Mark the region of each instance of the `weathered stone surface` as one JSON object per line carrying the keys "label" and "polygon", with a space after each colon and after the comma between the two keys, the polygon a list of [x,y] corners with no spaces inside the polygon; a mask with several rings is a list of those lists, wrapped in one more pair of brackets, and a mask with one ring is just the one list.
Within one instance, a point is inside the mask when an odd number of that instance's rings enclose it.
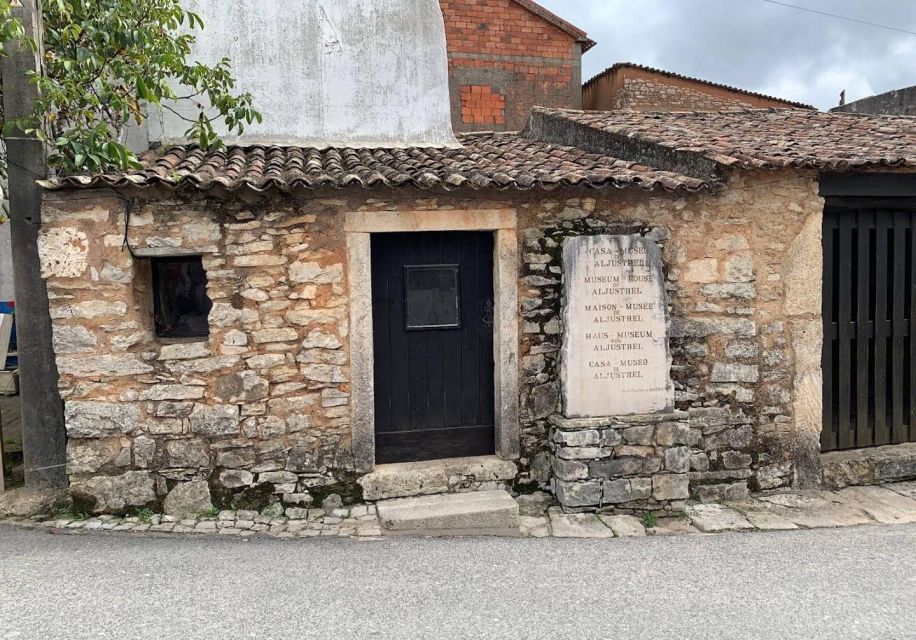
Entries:
{"label": "weathered stone surface", "polygon": [[52,227],[41,232],[38,237],[38,249],[40,257],[40,267],[42,277],[75,278],[84,274],[88,267],[87,257],[89,249],[89,243],[86,233],[79,229],[71,227]]}
{"label": "weathered stone surface", "polygon": [[374,472],[365,475],[357,480],[363,490],[364,498],[368,500],[379,500],[391,498],[417,496],[449,492],[449,477],[471,477],[480,482],[505,482],[513,480],[519,471],[513,462],[499,459],[495,456],[483,456],[418,462],[378,465]]}
{"label": "weathered stone surface", "polygon": [[916,522],[916,500],[907,497],[884,487],[871,486],[867,487],[849,487],[836,493],[841,502],[855,508],[859,508],[879,523],[890,524],[899,524]]}
{"label": "weathered stone surface", "polygon": [[665,474],[652,477],[653,495],[654,498],[662,501],[687,499],[689,496],[689,477],[685,474]]}
{"label": "weathered stone surface", "polygon": [[192,342],[190,343],[182,343],[163,345],[160,350],[159,360],[185,360],[199,358],[209,357],[211,353],[207,342]]}
{"label": "weathered stone surface", "polygon": [[541,491],[533,492],[535,493],[519,495],[515,499],[519,506],[519,512],[521,516],[540,517],[545,515],[549,506],[555,503],[555,499],[548,493]]}
{"label": "weathered stone surface", "polygon": [[57,323],[53,325],[53,346],[55,353],[61,355],[92,352],[96,350],[98,343],[96,335],[81,325],[66,325]]}
{"label": "weathered stone surface", "polygon": [[724,531],[736,531],[752,529],[753,527],[741,514],[725,506],[716,504],[700,504],[688,506],[686,511],[691,522],[700,532],[711,533],[716,533]]}
{"label": "weathered stone surface", "polygon": [[115,377],[134,376],[149,373],[154,370],[150,365],[146,364],[133,354],[85,355],[62,355],[57,358],[58,369],[61,374],[84,378],[105,377],[117,378]]}
{"label": "weathered stone surface", "polygon": [[719,263],[717,259],[711,258],[704,258],[689,261],[685,266],[683,277],[684,282],[699,283],[709,283],[716,282],[719,278]]}
{"label": "weathered stone surface", "polygon": [[206,481],[199,481],[183,482],[176,485],[168,494],[163,502],[163,509],[165,514],[178,517],[182,517],[189,514],[196,515],[213,508],[209,488]]}
{"label": "weathered stone surface", "polygon": [[303,349],[312,349],[316,348],[333,350],[342,348],[342,344],[338,338],[332,334],[324,332],[320,330],[311,331],[302,343]]}
{"label": "weathered stone surface", "polygon": [[274,329],[265,329],[253,331],[251,335],[255,342],[262,344],[282,342],[289,342],[299,340],[299,332],[292,328],[276,328]]}
{"label": "weathered stone surface", "polygon": [[380,501],[377,505],[379,520],[386,533],[439,533],[452,535],[497,533],[502,534],[518,533],[519,521],[518,505],[506,491],[485,491],[481,492],[428,496]]}
{"label": "weathered stone surface", "polygon": [[99,476],[71,483],[70,492],[75,496],[87,497],[95,501],[93,513],[117,512],[129,507],[138,507],[147,505],[156,501],[155,482],[148,472],[129,471],[121,475],[115,476]]}
{"label": "weathered stone surface", "polygon": [[874,522],[862,509],[842,504],[835,495],[826,492],[808,491],[789,494],[779,494],[759,497],[759,501],[768,511],[784,518],[804,528],[816,528],[850,526]]}
{"label": "weathered stone surface", "polygon": [[176,468],[207,468],[210,463],[210,456],[205,442],[196,439],[192,440],[171,440],[166,443],[165,447],[167,463],[169,467]]}
{"label": "weathered stone surface", "polygon": [[219,478],[221,484],[227,488],[234,489],[250,486],[254,484],[254,474],[248,471],[240,469],[226,469],[221,472]]}
{"label": "weathered stone surface", "polygon": [[230,405],[214,406],[197,405],[190,415],[191,432],[206,436],[214,436],[233,435],[239,433],[240,429],[239,418],[239,406]]}
{"label": "weathered stone surface", "polygon": [[854,450],[830,452],[819,457],[823,467],[823,483],[825,487],[836,489],[848,486],[876,484],[890,480],[905,480],[916,477],[916,443],[901,444]]}
{"label": "weathered stone surface", "polygon": [[97,472],[105,466],[114,465],[124,447],[120,438],[96,438],[86,440],[70,439],[67,443],[67,473],[71,475],[83,475]]}
{"label": "weathered stone surface", "polygon": [[290,280],[293,282],[302,283],[304,282],[316,284],[334,284],[343,282],[343,264],[336,264],[324,267],[314,262],[296,262],[291,264],[289,268]]}
{"label": "weathered stone surface", "polygon": [[65,405],[65,418],[68,436],[72,438],[94,438],[120,434],[128,434],[137,427],[140,416],[139,408],[136,404],[75,401],[68,401]]}
{"label": "weathered stone surface", "polygon": [[668,351],[667,332],[667,306],[661,253],[656,243],[637,236],[569,236],[563,243],[563,260],[565,293],[563,311],[563,363],[561,373],[564,413],[569,417],[607,416],[657,413],[673,408],[673,384],[670,378],[671,357]]}
{"label": "weathered stone surface", "polygon": [[616,537],[641,537],[646,535],[646,530],[639,519],[630,515],[609,515],[599,514],[599,518],[605,525],[611,529]]}
{"label": "weathered stone surface", "polygon": [[550,508],[548,512],[552,536],[563,538],[610,538],[614,537],[613,531],[601,521],[597,515],[582,513],[564,513],[560,508]]}
{"label": "weathered stone surface", "polygon": [[140,400],[149,401],[161,401],[168,400],[172,401],[195,400],[202,399],[206,390],[200,386],[158,384],[148,389],[140,394]]}
{"label": "weathered stone surface", "polygon": [[757,365],[749,365],[733,363],[715,363],[712,374],[710,378],[711,382],[733,382],[756,383],[760,379]]}
{"label": "weathered stone surface", "polygon": [[603,490],[602,483],[598,481],[569,482],[556,478],[553,481],[553,490],[559,502],[565,507],[573,508],[594,506],[600,504],[602,500]]}

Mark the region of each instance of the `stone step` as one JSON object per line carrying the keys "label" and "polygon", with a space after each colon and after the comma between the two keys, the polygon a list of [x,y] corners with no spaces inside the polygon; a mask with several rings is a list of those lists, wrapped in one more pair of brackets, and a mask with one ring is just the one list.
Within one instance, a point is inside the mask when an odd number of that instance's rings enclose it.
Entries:
{"label": "stone step", "polygon": [[516,464],[491,455],[426,461],[377,465],[374,471],[360,478],[357,482],[362,486],[364,499],[371,501],[405,497],[451,493],[461,493],[478,490],[486,491],[500,489],[516,478],[517,470]]}
{"label": "stone step", "polygon": [[383,532],[387,535],[442,535],[446,536],[467,535],[490,535],[519,536],[519,512],[517,504],[507,491],[498,490],[393,499],[377,502],[377,509]]}

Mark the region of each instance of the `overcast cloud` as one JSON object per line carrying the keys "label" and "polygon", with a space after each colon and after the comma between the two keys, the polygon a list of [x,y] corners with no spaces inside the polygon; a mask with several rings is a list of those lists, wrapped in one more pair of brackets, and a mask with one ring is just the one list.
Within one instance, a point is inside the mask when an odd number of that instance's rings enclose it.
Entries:
{"label": "overcast cloud", "polygon": [[[598,44],[583,57],[585,80],[617,62],[633,62],[810,104],[825,109],[838,105],[840,91],[846,89],[848,101],[916,84],[916,36],[858,24],[766,3],[762,0],[539,0],[541,4],[589,33]],[[789,3],[887,25],[916,32],[916,0],[784,0]]]}

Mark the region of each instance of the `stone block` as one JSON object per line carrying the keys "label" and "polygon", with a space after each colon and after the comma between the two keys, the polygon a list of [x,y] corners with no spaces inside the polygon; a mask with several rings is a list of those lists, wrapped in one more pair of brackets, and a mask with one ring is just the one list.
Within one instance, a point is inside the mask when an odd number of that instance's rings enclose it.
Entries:
{"label": "stone block", "polygon": [[691,522],[699,531],[707,533],[717,533],[727,531],[735,531],[748,530],[754,528],[746,518],[739,513],[725,506],[716,504],[701,504],[687,507],[687,513]]}
{"label": "stone block", "polygon": [[604,524],[612,530],[616,537],[642,537],[646,535],[646,530],[639,519],[630,515],[607,515],[599,514],[598,517]]}
{"label": "stone block", "polygon": [[617,504],[633,501],[633,495],[631,483],[630,479],[620,479],[618,480],[605,481],[602,485],[603,490],[602,495],[604,504]]}
{"label": "stone block", "polygon": [[557,447],[555,452],[556,456],[568,460],[591,460],[611,457],[614,453],[613,447]]}
{"label": "stone block", "polygon": [[108,403],[102,402],[68,401],[65,406],[65,418],[68,436],[72,438],[95,438],[129,433],[137,427],[140,416],[140,411],[137,405],[129,403]]}
{"label": "stone block", "polygon": [[719,278],[719,263],[717,259],[711,258],[694,259],[686,263],[683,274],[683,280],[692,283],[709,283],[716,282]]}
{"label": "stone block", "polygon": [[623,442],[623,438],[621,434],[617,429],[611,428],[601,430],[601,435],[599,443],[601,447],[615,447],[619,445]]}
{"label": "stone block", "polygon": [[621,430],[621,432],[624,442],[629,445],[639,445],[650,446],[654,444],[655,425],[641,425]]}
{"label": "stone block", "polygon": [[553,483],[554,492],[561,505],[570,508],[596,506],[601,503],[603,490],[601,481],[573,482],[569,482],[554,478]]}
{"label": "stone block", "polygon": [[665,470],[671,473],[686,473],[690,471],[690,452],[689,448],[685,446],[675,447],[670,448],[665,451],[665,462],[664,466]]}
{"label": "stone block", "polygon": [[518,534],[519,520],[518,505],[506,491],[486,491],[482,492],[437,495],[380,501],[377,505],[379,520],[386,533],[447,534],[451,535],[496,533],[501,534]]}
{"label": "stone block", "polygon": [[165,446],[167,465],[172,468],[208,468],[210,465],[210,458],[208,449],[206,443],[200,440],[183,440],[171,440],[166,442]]}
{"label": "stone block", "polygon": [[599,432],[591,429],[574,431],[567,431],[559,429],[555,429],[552,438],[555,443],[569,447],[581,447],[598,446],[601,439]]}
{"label": "stone block", "polygon": [[689,444],[689,434],[690,430],[687,424],[675,422],[666,422],[658,425],[656,429],[656,443],[660,446],[666,446],[685,445]]}
{"label": "stone block", "polygon": [[550,508],[548,512],[552,536],[562,538],[614,538],[614,532],[600,520],[595,514],[581,513],[572,513],[568,514],[557,508]]}
{"label": "stone block", "polygon": [[757,365],[750,365],[735,363],[715,363],[710,378],[711,382],[732,382],[755,383],[759,381],[759,373]]}
{"label": "stone block", "polygon": [[593,474],[591,467],[586,463],[581,461],[569,460],[553,457],[552,460],[552,469],[555,476],[560,479],[569,481],[586,480]]}
{"label": "stone block", "polygon": [[255,477],[254,474],[248,471],[239,469],[226,469],[221,472],[219,476],[220,483],[224,486],[230,489],[234,489],[246,487],[253,485]]}
{"label": "stone block", "polygon": [[197,405],[192,412],[190,418],[191,432],[206,436],[220,436],[237,434],[240,430],[240,420],[239,407],[235,405],[221,405],[213,406]]}
{"label": "stone block", "polygon": [[199,481],[183,482],[176,485],[168,494],[163,502],[163,510],[166,515],[177,517],[183,517],[187,515],[197,515],[213,508],[208,484],[204,479]]}
{"label": "stone block", "polygon": [[128,507],[141,507],[156,501],[155,482],[148,472],[129,471],[121,475],[115,476],[99,476],[71,483],[70,492],[75,496],[82,496],[87,497],[95,501],[93,513],[119,512]]}
{"label": "stone block", "polygon": [[652,477],[652,494],[655,499],[660,501],[685,500],[689,497],[689,476],[686,474],[659,474]]}
{"label": "stone block", "polygon": [[588,473],[590,477],[598,479],[613,479],[641,474],[646,470],[646,459],[634,457],[623,457],[591,462],[588,467]]}

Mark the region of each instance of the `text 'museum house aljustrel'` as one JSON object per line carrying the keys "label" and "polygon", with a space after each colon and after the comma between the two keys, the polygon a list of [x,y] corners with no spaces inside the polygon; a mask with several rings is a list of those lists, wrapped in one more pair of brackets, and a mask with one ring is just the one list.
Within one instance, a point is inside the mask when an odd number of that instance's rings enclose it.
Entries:
{"label": "text 'museum house aljustrel'", "polygon": [[[739,110],[717,113],[585,112],[535,108],[523,132],[451,135],[442,15],[433,1],[407,25],[380,11],[369,16],[400,28],[411,50],[438,51],[438,66],[404,55],[400,64],[422,68],[416,88],[403,87],[404,69],[386,71],[400,90],[424,95],[410,110],[367,94],[332,111],[318,108],[367,69],[366,14],[353,21],[344,3],[313,24],[334,52],[300,66],[337,83],[302,81],[317,110],[288,116],[280,99],[262,98],[266,128],[213,152],[182,144],[164,121],[142,170],[125,174],[61,178],[46,183],[40,253],[49,290],[61,391],[66,403],[70,486],[102,512],[156,503],[182,482],[207,481],[215,503],[307,504],[329,490],[367,499],[498,487],[549,488],[567,509],[680,510],[685,500],[733,497],[777,487],[869,482],[908,475],[907,443],[916,440],[916,345],[909,325],[916,305],[913,218],[916,123],[910,118],[828,114],[805,110]],[[831,450],[876,451],[876,445],[896,445],[883,463],[830,463]],[[278,40],[257,11],[233,14],[259,42]],[[370,66],[376,95],[386,72]],[[304,6],[301,24],[314,18]]]}

